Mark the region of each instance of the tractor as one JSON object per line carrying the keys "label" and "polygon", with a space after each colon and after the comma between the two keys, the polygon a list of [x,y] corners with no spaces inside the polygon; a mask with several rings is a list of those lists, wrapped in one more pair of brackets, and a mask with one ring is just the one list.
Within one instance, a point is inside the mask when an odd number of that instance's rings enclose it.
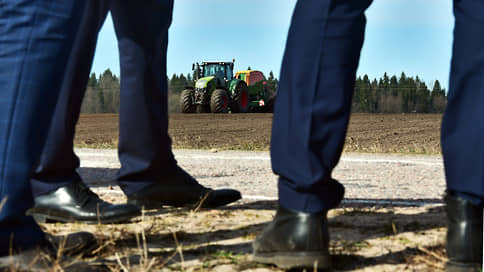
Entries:
{"label": "tractor", "polygon": [[181,94],[180,99],[181,108],[183,113],[228,113],[229,111],[233,113],[247,113],[249,108],[248,98],[249,94],[248,87],[245,81],[234,78],[233,71],[234,65],[234,61],[230,62],[205,62],[193,64],[192,69],[194,73],[195,87],[185,87]]}
{"label": "tractor", "polygon": [[275,91],[269,87],[263,74],[261,71],[253,70],[237,71],[234,78],[242,80],[246,83],[249,89],[249,112],[273,112],[273,107],[275,99]]}

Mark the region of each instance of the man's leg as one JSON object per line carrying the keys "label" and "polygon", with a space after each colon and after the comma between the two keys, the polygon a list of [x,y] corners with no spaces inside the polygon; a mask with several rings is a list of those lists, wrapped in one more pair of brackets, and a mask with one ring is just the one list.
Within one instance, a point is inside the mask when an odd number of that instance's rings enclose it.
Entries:
{"label": "man's leg", "polygon": [[79,117],[82,101],[86,88],[89,73],[91,68],[98,36],[98,32],[102,25],[109,10],[109,1],[100,1],[90,0],[86,2],[86,11],[85,11],[65,70],[65,74],[52,122],[45,146],[42,152],[41,158],[31,181],[34,196],[41,195],[55,190],[80,178],[76,171],[79,166],[79,159],[75,154],[73,148],[73,141],[75,133],[75,127]]}
{"label": "man's leg", "polygon": [[448,220],[447,247],[447,252],[449,259],[448,267],[454,269],[460,268],[464,271],[478,271],[482,261],[482,216],[484,201],[484,125],[482,119],[484,115],[484,42],[484,2],[475,0],[454,1],[455,28],[454,33],[453,53],[451,67],[448,101],[442,125],[442,145],[447,185],[447,194],[446,199]]}
{"label": "man's leg", "polygon": [[96,46],[98,33],[109,11],[110,1],[89,0],[77,35],[70,55],[61,89],[61,91],[45,146],[43,150],[39,164],[31,180],[35,206],[27,212],[38,221],[43,222],[47,220],[52,221],[70,222],[75,221],[89,223],[110,223],[124,221],[140,214],[138,208],[131,205],[113,205],[98,198],[82,181],[76,170],[80,166],[79,159],[74,153],[73,146],[75,127],[79,117],[82,102],[87,84]]}
{"label": "man's leg", "polygon": [[343,197],[344,187],[330,176],[338,161],[343,147],[350,111],[356,71],[364,36],[365,20],[364,11],[372,1],[302,0],[297,2],[288,36],[275,108],[271,144],[271,159],[274,172],[279,175],[279,208],[274,220],[254,242],[254,253],[256,261],[274,263],[283,267],[313,267],[315,261],[318,261],[318,268],[329,267],[329,257],[328,248],[329,236],[326,223],[326,212],[339,204]]}
{"label": "man's leg", "polygon": [[[188,174],[178,167],[171,148],[171,140],[168,134],[167,90],[166,69],[166,54],[168,39],[168,29],[171,23],[173,0],[151,0],[142,2],[130,1],[113,1],[112,14],[117,36],[120,53],[121,75],[120,134],[118,150],[121,167],[118,176],[118,180],[130,203],[147,206],[176,205],[193,205],[205,194],[209,192]],[[208,206],[215,206],[227,204],[240,198],[240,193],[233,190],[216,190],[211,192],[204,203]]]}
{"label": "man's leg", "polygon": [[16,249],[32,247],[42,240],[43,233],[31,217],[25,215],[25,211],[33,205],[29,176],[35,162],[39,157],[47,135],[49,125],[57,99],[70,47],[77,29],[84,5],[82,1],[57,1],[49,0],[27,1],[3,1],[0,10],[0,87],[0,199],[4,201],[0,211],[0,255],[8,254],[8,250],[12,247]]}

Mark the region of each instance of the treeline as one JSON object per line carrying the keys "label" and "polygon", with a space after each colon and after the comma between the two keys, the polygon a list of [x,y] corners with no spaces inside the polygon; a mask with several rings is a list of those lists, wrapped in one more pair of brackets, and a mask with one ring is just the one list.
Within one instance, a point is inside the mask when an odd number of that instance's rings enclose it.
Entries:
{"label": "treeline", "polygon": [[119,113],[120,97],[120,80],[108,69],[98,76],[97,78],[95,73],[91,73],[81,108],[81,113]]}
{"label": "treeline", "polygon": [[[382,78],[370,80],[367,75],[361,76],[356,79],[352,107],[352,112],[367,113],[443,113],[446,103],[446,91],[441,86],[438,80],[432,83],[431,89],[422,81],[417,77],[407,77],[403,72],[398,79],[395,75],[390,77],[385,73]],[[90,76],[84,100],[81,109],[81,113],[119,113],[120,94],[120,80],[108,69],[98,76],[93,73]],[[168,80],[168,108],[169,112],[180,112],[179,103],[179,95],[185,87],[194,85],[193,74],[173,74]],[[278,80],[271,71],[267,79],[268,86],[273,90],[277,89]]]}
{"label": "treeline", "polygon": [[424,82],[420,80],[418,76],[414,77],[407,77],[403,71],[398,80],[395,75],[389,78],[386,72],[382,78],[370,80],[367,75],[361,76],[356,79],[352,107],[352,112],[371,113],[443,113],[447,101],[446,94],[446,90],[441,88],[440,82],[436,80],[430,90]]}

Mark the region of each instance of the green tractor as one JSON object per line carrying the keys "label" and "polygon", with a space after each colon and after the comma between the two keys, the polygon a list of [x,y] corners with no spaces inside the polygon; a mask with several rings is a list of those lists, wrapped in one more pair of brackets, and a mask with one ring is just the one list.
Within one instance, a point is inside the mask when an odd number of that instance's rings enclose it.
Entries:
{"label": "green tractor", "polygon": [[233,113],[244,113],[248,112],[249,104],[249,94],[247,84],[243,80],[235,79],[233,74],[234,62],[202,62],[201,64],[197,63],[192,65],[192,69],[194,72],[195,87],[185,87],[185,90],[181,93],[180,100],[181,109],[183,113],[228,113],[229,111]]}

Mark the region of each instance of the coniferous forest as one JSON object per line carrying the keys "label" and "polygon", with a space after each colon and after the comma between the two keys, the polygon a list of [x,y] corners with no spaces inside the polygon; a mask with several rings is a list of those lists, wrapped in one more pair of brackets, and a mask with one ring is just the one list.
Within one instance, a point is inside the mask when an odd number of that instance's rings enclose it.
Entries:
{"label": "coniferous forest", "polygon": [[[403,72],[398,77],[394,75],[390,77],[386,73],[380,78],[371,79],[366,75],[356,78],[352,104],[352,112],[365,113],[443,113],[446,103],[446,90],[442,88],[438,80],[431,82],[429,86],[417,76],[414,77],[405,75]],[[81,110],[82,113],[118,113],[120,100],[120,79],[108,69],[98,76],[93,73],[90,76]],[[169,91],[168,100],[168,106],[169,112],[180,112],[179,105],[179,95],[185,86],[193,86],[192,74],[173,74],[168,80],[168,87]],[[268,85],[275,89],[278,82],[271,71],[267,79]]]}

